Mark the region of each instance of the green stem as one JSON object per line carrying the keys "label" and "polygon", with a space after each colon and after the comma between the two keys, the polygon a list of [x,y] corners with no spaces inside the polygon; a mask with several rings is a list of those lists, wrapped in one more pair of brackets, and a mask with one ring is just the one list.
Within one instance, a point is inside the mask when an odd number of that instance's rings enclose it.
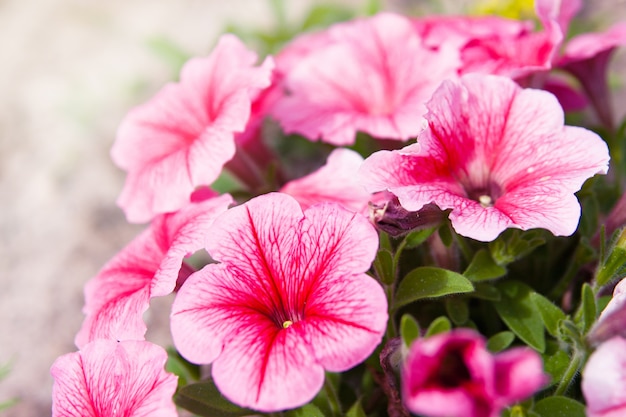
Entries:
{"label": "green stem", "polygon": [[328,400],[333,417],[334,416],[342,416],[341,405],[337,393],[328,376],[326,376],[324,382],[324,389],[327,395]]}
{"label": "green stem", "polygon": [[554,394],[555,396],[559,396],[564,394],[570,386],[572,381],[576,375],[580,368],[584,356],[579,350],[575,350],[571,360],[570,364],[566,370]]}

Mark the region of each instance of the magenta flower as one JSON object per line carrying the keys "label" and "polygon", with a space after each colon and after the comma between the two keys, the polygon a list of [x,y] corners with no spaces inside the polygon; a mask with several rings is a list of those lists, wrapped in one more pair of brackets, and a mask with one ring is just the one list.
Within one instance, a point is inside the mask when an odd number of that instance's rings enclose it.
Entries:
{"label": "magenta flower", "polygon": [[431,417],[497,417],[505,407],[530,396],[547,382],[547,378],[543,371],[541,357],[529,348],[517,348],[495,355],[486,350],[484,339],[479,334],[467,329],[460,329],[448,333],[417,340],[412,344],[402,371],[402,386],[404,402],[407,408],[413,413]]}
{"label": "magenta flower", "polygon": [[576,229],[580,215],[580,206],[574,194],[588,178],[597,173],[607,173],[609,157],[607,146],[595,133],[582,128],[563,125],[563,111],[554,96],[544,91],[521,88],[508,78],[473,74],[469,74],[456,81],[445,81],[428,104],[428,128],[418,137],[418,143],[397,151],[380,151],[366,159],[360,171],[362,180],[370,192],[388,190],[397,196],[402,206],[411,211],[418,211],[426,204],[433,203],[443,210],[451,209],[449,217],[454,228],[461,235],[483,241],[491,241],[507,228],[546,228],[556,235],[571,235]]}
{"label": "magenta flower", "polygon": [[168,355],[161,347],[144,341],[131,341],[119,342],[108,340],[98,340],[84,346],[81,351],[60,356],[52,365],[51,372],[54,379],[52,417],[176,417],[177,413],[172,398],[177,386],[177,377],[163,370]]}
{"label": "magenta flower", "polygon": [[235,152],[234,133],[243,131],[250,116],[252,98],[260,89],[269,85],[272,62],[268,60],[260,67],[253,67],[257,55],[246,48],[238,39],[231,35],[223,35],[211,56],[190,60],[181,71],[180,82],[167,85],[149,102],[132,110],[121,124],[116,141],[111,151],[114,162],[128,173],[125,186],[117,202],[123,208],[130,222],[147,222],[157,214],[176,211],[187,203],[196,186],[210,185],[218,177],[225,163],[231,159]]}
{"label": "magenta flower", "polygon": [[626,354],[626,339],[616,336],[605,342],[591,355],[582,373],[582,381],[581,386],[587,405],[587,417],[621,417],[626,415]]}
{"label": "magenta flower", "polygon": [[309,37],[317,48],[310,52],[300,44],[298,50],[306,57],[296,65],[293,60],[287,60],[294,68],[285,75],[286,97],[277,103],[273,113],[286,132],[301,134],[312,140],[320,140],[337,145],[346,145],[354,143],[357,131],[362,131],[379,138],[406,140],[417,135],[422,128],[422,120],[419,116],[425,112],[424,104],[441,81],[446,78],[455,76],[459,65],[458,54],[451,48],[443,47],[437,50],[425,46],[408,19],[398,15],[386,13],[369,18],[336,25],[330,28],[326,36]]}
{"label": "magenta flower", "polygon": [[208,234],[207,248],[212,257],[222,263],[209,265],[190,276],[180,290],[174,303],[171,320],[172,335],[178,351],[191,362],[202,364],[212,363],[212,377],[222,394],[238,405],[268,412],[297,407],[310,401],[323,385],[324,370],[335,372],[347,370],[365,360],[380,342],[387,323],[387,303],[383,290],[377,282],[365,274],[375,256],[378,245],[377,233],[364,217],[331,203],[315,205],[303,212],[296,200],[285,194],[273,193],[255,198],[226,212],[216,221]]}
{"label": "magenta flower", "polygon": [[150,298],[167,295],[174,290],[179,273],[187,277],[193,270],[182,261],[187,256],[205,247],[205,232],[218,214],[225,211],[233,201],[229,194],[190,204],[176,213],[161,215],[154,219],[151,225],[108,262],[98,274],[85,285],[85,305],[83,310],[86,315],[85,321],[75,339],[76,345],[80,348],[94,339],[139,340],[143,339],[146,329],[142,316],[149,307]]}
{"label": "magenta flower", "polygon": [[290,195],[298,201],[303,209],[320,202],[336,202],[348,209],[355,212],[365,213],[372,195],[365,190],[363,186],[359,183],[356,175],[363,161],[362,157],[357,153],[351,150],[338,148],[334,150],[328,157],[326,165],[314,172],[304,177],[290,181],[282,187],[280,191]]}

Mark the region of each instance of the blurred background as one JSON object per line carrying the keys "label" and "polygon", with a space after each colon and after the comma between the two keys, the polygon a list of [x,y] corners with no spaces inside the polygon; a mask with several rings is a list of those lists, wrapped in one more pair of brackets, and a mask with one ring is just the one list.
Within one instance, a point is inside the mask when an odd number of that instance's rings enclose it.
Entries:
{"label": "blurred background", "polygon": [[[52,379],[48,369],[57,356],[76,350],[72,341],[82,322],[83,285],[120,249],[143,228],[127,224],[115,201],[125,178],[108,157],[118,123],[130,108],[148,99],[169,80],[175,79],[181,62],[187,56],[208,54],[220,33],[229,28],[245,36],[257,31],[273,34],[278,26],[300,28],[317,0],[292,0],[285,2],[284,15],[276,14],[277,0],[108,0],[0,0],[0,404],[15,399],[15,404],[1,411],[0,415],[23,417],[50,415]],[[488,9],[506,2],[400,0],[392,1],[344,0],[325,3],[360,15],[379,7],[385,10],[459,12],[477,2]],[[619,20],[626,20],[626,2],[622,0],[592,0],[585,6],[584,17],[601,29]],[[611,64],[616,114],[621,120],[626,112],[626,55],[620,50]],[[153,329],[147,338],[163,344],[168,344],[167,309],[170,299],[158,300],[148,320]],[[323,13],[314,18],[324,23]]]}

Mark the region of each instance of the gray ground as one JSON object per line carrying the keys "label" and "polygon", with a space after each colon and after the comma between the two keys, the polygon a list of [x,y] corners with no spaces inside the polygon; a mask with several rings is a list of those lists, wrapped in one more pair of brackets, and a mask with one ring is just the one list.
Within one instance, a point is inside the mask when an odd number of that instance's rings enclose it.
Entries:
{"label": "gray ground", "polygon": [[[48,369],[56,357],[75,350],[73,338],[82,320],[82,286],[118,250],[141,229],[126,223],[115,202],[124,180],[124,174],[115,168],[108,157],[117,124],[129,108],[149,97],[173,76],[169,65],[147,46],[148,41],[159,37],[168,39],[193,54],[206,54],[227,22],[258,27],[267,26],[271,21],[267,1],[255,0],[112,0],[99,2],[86,0],[0,0],[0,364],[10,363],[14,370],[0,384],[0,401],[15,397],[21,401],[2,415],[24,417],[49,415],[51,379]],[[607,24],[626,14],[624,0],[594,2],[593,13],[605,17]],[[149,318],[159,330],[149,337],[164,343],[168,340],[166,301],[161,299],[159,313]],[[292,0],[289,14],[299,15],[313,0]],[[623,53],[612,69],[624,73]],[[618,115],[626,113],[622,94],[618,108]]]}

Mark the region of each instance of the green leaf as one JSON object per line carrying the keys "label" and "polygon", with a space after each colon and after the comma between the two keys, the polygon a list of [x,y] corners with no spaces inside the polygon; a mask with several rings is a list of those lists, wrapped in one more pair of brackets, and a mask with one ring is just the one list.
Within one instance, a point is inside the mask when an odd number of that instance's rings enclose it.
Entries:
{"label": "green leaf", "polygon": [[531,297],[533,290],[528,286],[518,281],[511,280],[498,283],[497,287],[501,290],[502,300],[493,303],[494,307],[505,324],[524,342],[535,349],[540,352],[544,352],[545,348],[545,338],[543,320]]}
{"label": "green leaf", "polygon": [[499,265],[503,266],[508,264],[527,255],[537,247],[545,243],[545,239],[543,236],[543,232],[538,230],[524,231],[513,229],[509,229],[503,233],[494,241],[489,244],[489,250],[494,261]]}
{"label": "green leaf", "polygon": [[418,267],[408,273],[400,283],[396,292],[394,308],[398,308],[405,305],[420,299],[441,297],[446,295],[464,293],[470,292],[474,290],[472,283],[460,274],[440,268],[432,267]]}
{"label": "green leaf", "polygon": [[285,417],[324,417],[324,415],[320,409],[316,406],[312,404],[307,404],[302,407],[285,412]]}
{"label": "green leaf", "polygon": [[407,347],[411,346],[413,341],[419,338],[420,334],[420,329],[418,323],[412,315],[408,314],[404,314],[401,318],[400,325],[400,331],[402,339],[404,343]]}
{"label": "green leaf", "polygon": [[586,417],[585,406],[579,402],[567,397],[561,396],[551,396],[541,400],[535,404],[533,410],[543,417]]}
{"label": "green leaf", "polygon": [[608,283],[623,272],[626,268],[626,249],[616,245],[612,250],[605,262],[604,261],[596,274],[596,281],[598,288]]}
{"label": "green leaf", "polygon": [[581,319],[580,324],[582,325],[581,329],[583,334],[586,334],[594,323],[596,319],[596,304],[595,295],[592,288],[588,283],[584,283],[581,292]]}
{"label": "green leaf", "polygon": [[426,332],[425,337],[429,337],[438,334],[447,332],[451,330],[451,323],[449,319],[445,316],[441,316],[431,322]]}
{"label": "green leaf", "polygon": [[443,244],[447,247],[448,247],[452,244],[453,238],[451,229],[449,224],[445,223],[438,229],[439,235]]}
{"label": "green leaf", "polygon": [[395,276],[393,264],[394,262],[392,253],[385,249],[380,249],[374,261],[374,268],[378,277],[382,283],[389,285],[395,281]]}
{"label": "green leaf", "polygon": [[504,276],[507,272],[506,268],[497,264],[493,259],[490,253],[485,249],[480,249],[474,256],[471,262],[463,274],[466,277],[472,281],[478,281],[494,279]]}
{"label": "green leaf", "polygon": [[498,301],[502,298],[500,292],[494,285],[487,283],[479,283],[481,282],[475,284],[475,291],[469,295],[472,297],[492,301]]}
{"label": "green leaf", "polygon": [[502,331],[490,337],[487,342],[487,349],[494,353],[500,352],[509,347],[514,340],[515,336],[512,332],[508,331]]}
{"label": "green leaf", "polygon": [[551,341],[546,350],[546,354],[543,354],[544,370],[551,376],[550,385],[557,383],[562,379],[570,363],[570,356],[561,348],[557,342]]}
{"label": "green leaf", "polygon": [[166,370],[178,376],[178,386],[181,387],[188,385],[192,381],[196,381],[200,378],[199,367],[187,361],[173,348],[168,348],[167,350],[168,358],[165,367]]}
{"label": "green leaf", "polygon": [[350,408],[346,414],[346,417],[366,417],[366,414],[361,404],[361,401],[359,400]]}
{"label": "green leaf", "polygon": [[251,410],[242,408],[233,404],[224,397],[218,390],[212,380],[191,384],[179,389],[174,398],[176,404],[181,407],[199,416],[206,417],[237,417],[256,413]]}
{"label": "green leaf", "polygon": [[459,326],[464,325],[468,321],[469,317],[469,309],[466,300],[458,297],[446,299],[445,304],[446,311],[453,323]]}
{"label": "green leaf", "polygon": [[425,229],[414,231],[408,234],[405,239],[406,241],[405,248],[410,249],[414,248],[420,245],[430,237],[436,229],[434,227]]}
{"label": "green leaf", "polygon": [[555,337],[558,337],[559,331],[558,333],[559,323],[563,320],[565,320],[566,316],[562,310],[542,295],[535,292],[533,292],[529,295],[532,301],[538,310],[540,314],[545,327],[549,334]]}

